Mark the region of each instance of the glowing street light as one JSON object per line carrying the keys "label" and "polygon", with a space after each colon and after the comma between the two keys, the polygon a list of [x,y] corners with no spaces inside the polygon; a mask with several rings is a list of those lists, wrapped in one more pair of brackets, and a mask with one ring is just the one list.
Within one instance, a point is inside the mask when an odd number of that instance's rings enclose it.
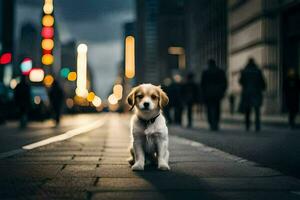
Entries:
{"label": "glowing street light", "polygon": [[31,69],[32,69],[32,60],[30,58],[26,58],[21,62],[20,67],[23,75],[27,75],[29,74]]}
{"label": "glowing street light", "polygon": [[178,57],[178,67],[181,69],[185,69],[186,67],[186,60],[185,51],[183,47],[178,47],[172,46],[168,48],[168,53],[172,55],[177,55]]}
{"label": "glowing street light", "polygon": [[92,103],[95,107],[99,107],[101,105],[102,101],[100,97],[96,96],[95,96],[92,102]]}
{"label": "glowing street light", "polygon": [[0,64],[9,64],[12,60],[12,54],[10,53],[5,53],[1,55],[0,58]]}
{"label": "glowing street light", "polygon": [[53,76],[51,75],[46,75],[44,79],[44,83],[46,87],[49,87],[53,84],[54,80]]}
{"label": "glowing street light", "polygon": [[42,21],[42,25],[46,27],[52,27],[54,23],[54,17],[51,15],[45,15],[44,17],[43,15]]}
{"label": "glowing street light", "polygon": [[54,46],[54,41],[51,39],[43,39],[42,41],[42,45],[41,43],[43,49],[48,50],[52,50]]}
{"label": "glowing street light", "polygon": [[114,94],[111,94],[108,98],[108,100],[109,104],[114,105],[118,103],[118,101]]}
{"label": "glowing street light", "polygon": [[53,64],[54,60],[54,58],[52,54],[46,54],[42,56],[42,63],[45,65],[49,65]]}
{"label": "glowing street light", "polygon": [[75,81],[77,77],[77,76],[76,72],[70,72],[67,77],[69,81]]}
{"label": "glowing street light", "polygon": [[89,92],[87,97],[87,101],[92,102],[94,100],[95,96],[96,96],[94,92]]}
{"label": "glowing street light", "polygon": [[88,48],[86,44],[80,44],[77,49],[77,83],[76,94],[81,97],[83,97],[87,96],[87,57],[87,52]]}
{"label": "glowing street light", "polygon": [[123,87],[121,84],[117,84],[115,85],[114,85],[113,89],[113,93],[116,99],[118,100],[122,99]]}
{"label": "glowing street light", "polygon": [[43,69],[38,68],[34,68],[30,71],[29,76],[29,80],[32,82],[39,82],[43,81],[44,77],[44,73]]}
{"label": "glowing street light", "polygon": [[128,78],[133,78],[135,75],[135,40],[133,36],[127,36],[125,40],[125,76]]}

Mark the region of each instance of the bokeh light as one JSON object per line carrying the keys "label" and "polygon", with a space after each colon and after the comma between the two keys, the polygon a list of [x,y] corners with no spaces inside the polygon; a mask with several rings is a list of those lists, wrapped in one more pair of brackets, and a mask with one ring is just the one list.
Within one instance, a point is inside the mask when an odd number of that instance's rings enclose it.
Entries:
{"label": "bokeh light", "polygon": [[125,40],[125,76],[128,78],[133,78],[135,75],[135,40],[133,36],[127,36]]}
{"label": "bokeh light", "polygon": [[74,105],[74,100],[70,98],[67,98],[66,101],[66,105],[70,110]]}
{"label": "bokeh light", "polygon": [[41,103],[41,97],[39,96],[35,96],[34,99],[34,103],[38,105]]}
{"label": "bokeh light", "polygon": [[69,76],[67,77],[69,81],[75,81],[77,77],[77,73],[75,72],[71,72],[67,75]]}
{"label": "bokeh light", "polygon": [[52,38],[53,38],[54,34],[54,30],[53,27],[43,27],[41,33],[42,37],[45,38],[49,38],[47,39]]}
{"label": "bokeh light", "polygon": [[30,72],[29,76],[29,80],[32,82],[39,82],[43,81],[44,77],[44,73],[43,69],[37,68],[33,68]]}
{"label": "bokeh light", "polygon": [[85,44],[82,44],[78,45],[77,49],[78,53],[86,53],[88,49],[87,45]]}
{"label": "bokeh light", "polygon": [[51,3],[47,3],[43,6],[43,10],[45,14],[52,14],[53,10],[53,5]]}
{"label": "bokeh light", "polygon": [[108,98],[108,100],[109,104],[114,105],[118,103],[118,101],[114,94],[111,94]]}
{"label": "bokeh light", "polygon": [[23,75],[27,75],[29,74],[31,69],[32,69],[32,60],[30,58],[26,58],[21,62],[20,67],[21,70]]}
{"label": "bokeh light", "polygon": [[0,59],[0,64],[7,64],[11,62],[12,60],[12,54],[10,53],[6,53],[2,54],[2,55]]}
{"label": "bokeh light", "polygon": [[94,92],[89,92],[87,96],[87,101],[92,102],[94,100],[95,96],[96,96]]}
{"label": "bokeh light", "polygon": [[76,88],[75,92],[77,96],[81,97],[86,98],[88,94],[88,90],[84,88]]}
{"label": "bokeh light", "polygon": [[113,89],[113,93],[117,100],[118,100],[122,99],[123,87],[121,84],[117,84],[115,85],[114,85]]}
{"label": "bokeh light", "polygon": [[53,85],[54,79],[52,75],[46,75],[44,79],[44,83],[46,87],[51,87],[52,83]]}
{"label": "bokeh light", "polygon": [[54,17],[51,15],[45,15],[44,17],[43,15],[42,21],[42,25],[48,27],[50,27],[54,25]]}
{"label": "bokeh light", "polygon": [[[86,87],[87,89],[87,45],[85,44],[79,44],[77,50],[78,54],[77,59],[77,86],[76,93],[78,96],[85,97],[87,96],[86,91],[87,91]],[[83,96],[84,95],[86,96]]]}
{"label": "bokeh light", "polygon": [[54,41],[51,39],[43,39],[42,42],[42,48],[46,50],[52,50],[54,46]]}
{"label": "bokeh light", "polygon": [[95,96],[92,102],[92,103],[95,107],[99,107],[101,105],[102,101],[100,97],[96,96]]}
{"label": "bokeh light", "polygon": [[60,70],[60,74],[63,78],[67,78],[70,72],[70,69],[65,67]]}
{"label": "bokeh light", "polygon": [[10,87],[11,89],[15,89],[16,85],[17,87],[18,81],[16,79],[12,79],[10,82]]}
{"label": "bokeh light", "polygon": [[46,54],[42,56],[42,63],[45,65],[49,65],[53,64],[54,59],[53,55],[49,54]]}

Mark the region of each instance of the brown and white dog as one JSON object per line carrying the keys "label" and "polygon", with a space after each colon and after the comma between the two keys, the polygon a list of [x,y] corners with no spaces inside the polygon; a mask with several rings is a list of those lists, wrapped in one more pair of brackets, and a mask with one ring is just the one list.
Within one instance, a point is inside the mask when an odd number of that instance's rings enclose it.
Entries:
{"label": "brown and white dog", "polygon": [[144,170],[145,161],[151,161],[158,164],[158,169],[163,170],[170,170],[169,164],[168,135],[168,129],[166,125],[166,121],[162,113],[162,108],[168,104],[169,100],[165,92],[158,86],[150,84],[141,84],[141,85],[134,87],[128,96],[127,99],[128,104],[134,108],[135,108],[135,113],[132,117],[131,122],[131,131],[132,141],[130,151],[132,156],[129,160],[129,162],[132,166],[132,170]]}

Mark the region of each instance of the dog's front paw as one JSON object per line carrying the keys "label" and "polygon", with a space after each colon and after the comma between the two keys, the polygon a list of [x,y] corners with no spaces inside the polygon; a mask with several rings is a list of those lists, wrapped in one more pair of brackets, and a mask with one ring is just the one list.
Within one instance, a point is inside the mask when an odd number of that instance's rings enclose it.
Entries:
{"label": "dog's front paw", "polygon": [[130,168],[134,171],[140,171],[144,170],[144,166],[138,163],[136,163]]}
{"label": "dog's front paw", "polygon": [[164,171],[169,171],[170,169],[169,165],[165,163],[163,164],[159,164],[158,169]]}

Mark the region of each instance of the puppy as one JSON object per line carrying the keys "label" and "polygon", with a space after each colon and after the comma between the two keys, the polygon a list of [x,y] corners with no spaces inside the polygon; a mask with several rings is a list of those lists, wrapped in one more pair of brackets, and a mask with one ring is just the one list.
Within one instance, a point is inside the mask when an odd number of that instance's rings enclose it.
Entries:
{"label": "puppy", "polygon": [[166,125],[166,121],[162,113],[162,108],[168,104],[169,100],[165,92],[159,86],[155,86],[151,84],[141,84],[141,85],[134,87],[128,96],[127,101],[131,108],[135,108],[135,113],[132,117],[131,122],[131,133],[132,141],[130,151],[132,156],[129,160],[129,162],[132,166],[132,170],[144,170],[145,161],[151,161],[158,165],[158,169],[163,170],[170,170],[169,164],[168,137],[168,129]]}

